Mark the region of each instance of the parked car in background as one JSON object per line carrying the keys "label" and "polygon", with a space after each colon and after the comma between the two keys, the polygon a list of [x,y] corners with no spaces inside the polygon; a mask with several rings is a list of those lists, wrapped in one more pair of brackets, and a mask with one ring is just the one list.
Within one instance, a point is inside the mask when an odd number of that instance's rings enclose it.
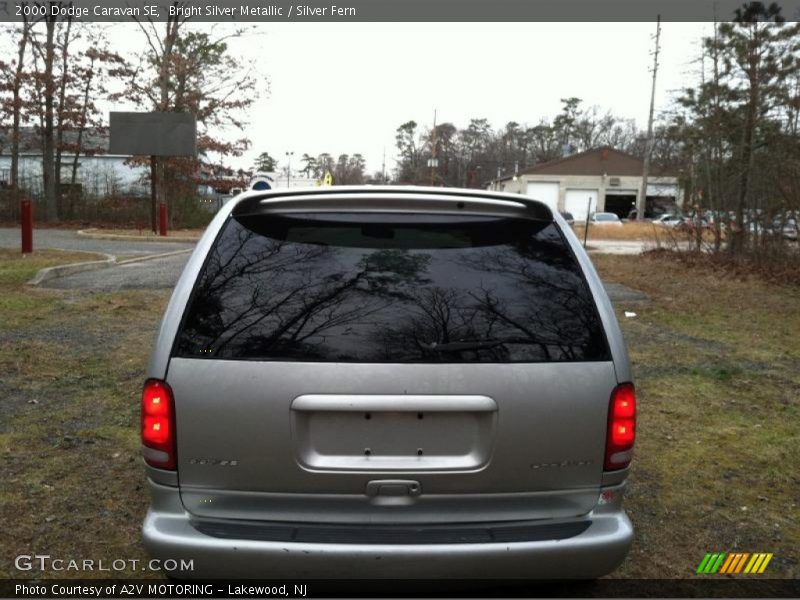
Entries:
{"label": "parked car in background", "polygon": [[772,227],[766,226],[758,221],[746,221],[747,230],[751,236],[771,235],[773,231]]}
{"label": "parked car in background", "polygon": [[682,219],[682,221],[674,226],[677,231],[690,232],[696,232],[697,229],[704,230],[711,229],[712,225],[703,217],[687,217]]}
{"label": "parked car in background", "polygon": [[679,225],[684,222],[684,218],[682,216],[674,214],[664,214],[652,220],[652,222],[656,225],[667,227],[675,227]]}
{"label": "parked car in background", "polygon": [[798,241],[798,219],[794,215],[794,213],[787,213],[786,215],[777,217],[774,219],[772,228],[774,232],[778,233],[785,239],[791,241]]}
{"label": "parked car in background", "polygon": [[790,220],[792,221],[788,221],[784,224],[783,231],[783,238],[793,241],[798,241],[798,237],[800,233],[800,225],[798,225],[798,221],[795,219]]}
{"label": "parked car in background", "polygon": [[[634,445],[636,404],[630,365],[615,313],[592,263],[574,233],[544,203],[517,195],[440,188],[324,187],[313,190],[249,191],[230,201],[214,218],[188,262],[170,300],[151,356],[142,398],[142,445],[152,502],[143,525],[144,546],[155,559],[192,560],[195,570],[178,576],[201,578],[596,578],[611,572],[625,559],[634,533],[621,503]],[[600,212],[598,224],[620,223],[606,216]]]}
{"label": "parked car in background", "polygon": [[560,211],[560,213],[562,217],[570,226],[574,225],[575,221],[574,217],[570,212],[564,211]]}
{"label": "parked car in background", "polygon": [[623,224],[619,217],[615,213],[603,212],[592,213],[590,219],[591,225],[610,226],[622,226]]}

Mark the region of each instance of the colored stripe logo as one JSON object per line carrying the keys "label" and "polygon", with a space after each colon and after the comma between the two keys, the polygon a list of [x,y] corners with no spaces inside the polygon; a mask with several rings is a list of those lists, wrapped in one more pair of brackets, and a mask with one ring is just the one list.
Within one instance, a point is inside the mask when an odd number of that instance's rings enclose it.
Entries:
{"label": "colored stripe logo", "polygon": [[766,569],[773,556],[773,553],[707,553],[696,570],[696,574],[714,574],[718,573],[723,574],[762,574]]}

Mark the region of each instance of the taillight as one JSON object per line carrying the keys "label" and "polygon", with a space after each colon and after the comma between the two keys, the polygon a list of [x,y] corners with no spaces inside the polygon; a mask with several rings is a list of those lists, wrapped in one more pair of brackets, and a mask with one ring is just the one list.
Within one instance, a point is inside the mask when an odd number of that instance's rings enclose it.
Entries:
{"label": "taillight", "polygon": [[604,466],[605,470],[618,470],[627,467],[631,461],[635,437],[636,403],[635,390],[632,383],[624,383],[617,386],[612,393],[609,407],[607,440]]}
{"label": "taillight", "polygon": [[154,379],[148,379],[145,384],[142,396],[141,425],[141,438],[143,446],[143,453],[146,463],[157,468],[171,470],[176,468],[174,404],[172,391],[167,383]]}

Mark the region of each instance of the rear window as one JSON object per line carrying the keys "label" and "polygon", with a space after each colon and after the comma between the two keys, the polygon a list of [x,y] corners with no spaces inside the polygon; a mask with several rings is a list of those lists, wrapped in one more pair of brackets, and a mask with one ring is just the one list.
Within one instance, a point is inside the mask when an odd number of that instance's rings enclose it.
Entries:
{"label": "rear window", "polygon": [[598,213],[596,216],[596,220],[599,221],[614,221],[618,220],[618,219],[617,215],[610,213]]}
{"label": "rear window", "polygon": [[520,362],[609,360],[608,349],[594,302],[578,264],[554,223],[491,217],[328,213],[291,216],[243,216],[231,218],[222,230],[200,274],[176,341],[175,354],[180,357],[335,362]]}

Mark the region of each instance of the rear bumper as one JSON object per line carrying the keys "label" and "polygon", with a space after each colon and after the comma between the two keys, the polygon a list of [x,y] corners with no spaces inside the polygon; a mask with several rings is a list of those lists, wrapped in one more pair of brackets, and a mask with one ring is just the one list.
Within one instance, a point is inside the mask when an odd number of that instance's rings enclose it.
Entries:
{"label": "rear bumper", "polygon": [[617,568],[627,555],[633,536],[632,524],[618,502],[609,503],[574,521],[591,522],[580,534],[564,539],[478,543],[379,543],[347,543],[275,541],[224,538],[204,534],[194,527],[180,500],[178,489],[151,483],[154,501],[144,521],[143,536],[145,547],[152,557],[160,560],[191,561],[193,569],[170,573],[179,578],[224,578],[369,579],[508,578],[585,579],[603,576]]}

